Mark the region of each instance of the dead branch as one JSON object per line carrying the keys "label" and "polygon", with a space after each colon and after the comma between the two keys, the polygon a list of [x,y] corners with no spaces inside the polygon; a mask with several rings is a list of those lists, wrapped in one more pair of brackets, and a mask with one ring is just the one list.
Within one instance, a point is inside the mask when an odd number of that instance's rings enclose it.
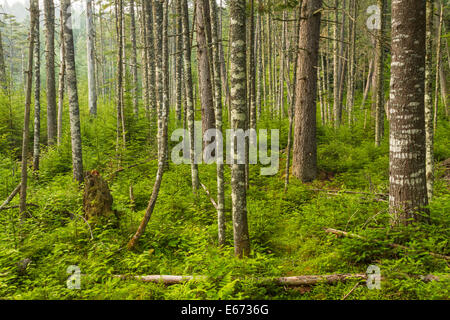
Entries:
{"label": "dead branch", "polygon": [[[13,206],[1,207],[0,210],[5,210],[19,208],[19,205],[15,205]],[[27,203],[26,206],[36,207],[40,207],[36,204],[32,203]]]}
{"label": "dead branch", "polygon": [[[339,236],[343,236],[351,238],[354,238],[367,241],[370,240],[362,236],[356,234],[350,233],[343,231],[330,228],[325,228],[325,232],[334,234]],[[450,260],[450,256],[435,253],[431,252],[426,252],[429,254],[435,257],[447,260]],[[393,248],[398,248],[404,250],[410,250],[412,249],[405,246],[393,243],[391,243],[387,245]],[[381,242],[377,240],[373,240],[373,242],[379,242],[377,243]]]}

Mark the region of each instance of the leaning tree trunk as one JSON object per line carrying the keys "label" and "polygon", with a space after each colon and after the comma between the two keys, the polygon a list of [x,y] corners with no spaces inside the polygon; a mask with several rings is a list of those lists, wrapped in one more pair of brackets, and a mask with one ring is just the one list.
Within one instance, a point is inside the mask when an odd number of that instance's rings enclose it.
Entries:
{"label": "leaning tree trunk", "polygon": [[293,158],[293,174],[303,182],[308,182],[314,180],[317,175],[317,153],[316,130],[316,110],[317,88],[317,71],[319,51],[320,27],[321,14],[319,9],[322,7],[322,0],[308,0],[303,2],[302,6],[302,18],[300,23],[299,40],[299,47],[303,49],[298,51],[298,63],[296,95],[294,143]]}
{"label": "leaning tree trunk", "polygon": [[72,154],[73,178],[81,184],[83,181],[82,144],[81,135],[79,105],[77,87],[77,82],[75,60],[75,56],[73,36],[71,10],[71,0],[63,0],[62,5],[62,9],[64,13],[64,37],[66,57],[66,77],[68,93],[69,103],[70,127],[71,134]]}
{"label": "leaning tree trunk", "polygon": [[48,144],[53,145],[57,140],[56,98],[55,75],[55,48],[54,44],[55,22],[55,8],[53,0],[44,0],[45,25],[46,45],[46,79],[47,101],[47,126]]}
{"label": "leaning tree trunk", "polygon": [[30,107],[31,103],[32,87],[33,59],[33,54],[35,42],[35,30],[38,16],[37,1],[39,0],[30,0],[30,31],[28,53],[28,63],[26,75],[26,96],[24,116],[24,123],[22,147],[21,176],[21,183],[20,196],[19,209],[22,217],[26,212],[27,184],[27,162],[29,138]]}
{"label": "leaning tree trunk", "polygon": [[[231,88],[231,129],[237,130],[240,129],[245,130],[247,118],[246,87],[246,14],[246,0],[229,0],[230,12],[230,31],[231,35],[230,40],[230,46],[231,54],[230,58]],[[232,208],[234,243],[235,255],[239,257],[247,256],[250,252],[250,242],[248,230],[245,176],[245,164],[238,164],[233,161],[231,171],[232,203]]]}
{"label": "leaning tree trunk", "polygon": [[390,100],[390,178],[389,207],[393,224],[407,224],[420,219],[421,214],[426,214],[426,207],[428,203],[425,170],[425,131],[424,108],[424,85],[425,75],[424,68],[419,67],[425,65],[425,43],[426,23],[425,14],[426,10],[425,1],[419,0],[399,0],[392,3],[392,54],[391,71]]}
{"label": "leaning tree trunk", "polygon": [[153,18],[155,34],[155,43],[157,46],[155,47],[156,67],[156,85],[158,92],[162,92],[158,96],[158,133],[159,139],[158,168],[156,178],[151,197],[146,210],[144,217],[135,234],[129,242],[127,246],[128,250],[134,250],[140,238],[144,232],[153,212],[154,207],[156,203],[160,188],[163,176],[167,154],[168,137],[167,132],[168,108],[168,100],[162,97],[167,94],[167,88],[165,88],[166,78],[168,77],[167,68],[163,68],[163,63],[162,58],[163,52],[162,43],[163,45],[161,30],[162,32],[164,1],[158,0],[153,1]]}
{"label": "leaning tree trunk", "polygon": [[88,82],[88,97],[89,111],[90,115],[96,116],[97,112],[97,92],[95,74],[95,50],[94,46],[95,42],[94,35],[93,12],[92,13],[93,0],[87,0],[86,5],[86,25],[87,53],[87,60]]}

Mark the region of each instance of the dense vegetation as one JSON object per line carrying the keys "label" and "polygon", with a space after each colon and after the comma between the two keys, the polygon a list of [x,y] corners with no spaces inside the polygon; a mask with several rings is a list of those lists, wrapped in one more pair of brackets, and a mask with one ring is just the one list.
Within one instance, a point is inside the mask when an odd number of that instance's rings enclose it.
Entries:
{"label": "dense vegetation", "polygon": [[[231,215],[227,211],[227,247],[219,250],[217,246],[217,227],[215,210],[204,191],[192,196],[188,165],[171,165],[166,175],[155,211],[137,252],[129,252],[125,246],[138,224],[146,207],[157,166],[151,137],[152,129],[147,126],[144,119],[129,124],[132,138],[120,173],[114,160],[115,146],[109,137],[116,131],[112,105],[102,104],[97,119],[88,119],[87,109],[82,109],[85,164],[87,170],[95,169],[108,178],[119,219],[91,227],[92,233],[82,218],[82,191],[72,179],[70,156],[70,138],[67,134],[61,146],[47,149],[43,152],[39,177],[30,172],[29,201],[38,207],[29,207],[32,217],[21,222],[16,208],[0,212],[0,296],[4,298],[25,299],[256,299],[340,299],[356,285],[357,280],[335,285],[323,284],[311,287],[287,288],[276,285],[263,285],[254,278],[296,275],[342,273],[364,273],[368,265],[375,264],[381,268],[382,276],[389,278],[382,282],[381,290],[370,290],[363,284],[351,294],[350,299],[444,299],[449,297],[449,281],[425,282],[414,276],[431,274],[444,276],[449,270],[446,261],[425,254],[430,251],[448,254],[450,195],[448,184],[449,170],[438,166],[435,197],[430,206],[432,223],[415,225],[404,230],[390,231],[386,202],[374,201],[374,196],[341,193],[333,195],[311,189],[353,190],[374,193],[386,193],[388,184],[388,146],[386,138],[379,149],[374,146],[372,133],[359,125],[351,130],[343,127],[337,131],[324,127],[318,128],[320,180],[304,185],[293,178],[287,193],[279,192],[284,188],[283,169],[274,177],[260,176],[257,166],[251,166],[251,187],[248,194],[249,228],[253,252],[248,259],[241,260],[233,257]],[[4,199],[19,181],[17,153],[7,147],[11,133],[2,129],[1,194]],[[114,278],[115,274],[145,275],[150,274],[189,274],[207,275],[212,280],[168,286]],[[443,120],[439,125],[436,136],[436,157],[438,162],[450,158],[450,124]],[[68,265],[78,265],[82,273],[81,290],[66,289]],[[323,231],[327,227],[353,232],[371,239],[383,239],[381,244],[349,238],[338,238]],[[200,165],[200,178],[210,190],[214,190],[215,165]],[[281,137],[286,137],[287,121],[268,121],[263,126],[281,128]],[[25,273],[19,273],[18,263],[26,257],[32,260]],[[388,248],[387,243],[402,243],[409,247],[410,251]],[[19,118],[23,108],[20,103],[14,103],[12,116]],[[129,186],[133,185],[135,201],[130,203]],[[229,168],[225,169],[225,178],[229,182]],[[226,183],[227,207],[230,189]],[[16,121],[16,130],[20,132],[20,121]],[[6,128],[8,121],[2,120],[2,127]],[[8,119],[3,108],[2,119]],[[176,122],[171,120],[171,127],[176,128]]]}
{"label": "dense vegetation", "polygon": [[[450,132],[445,81],[439,85],[439,75],[449,74],[448,52],[432,63],[442,48],[435,39],[448,40],[445,29],[427,39],[427,72],[417,66],[419,86],[410,85],[421,100],[398,102],[394,89],[405,92],[407,79],[394,76],[405,72],[388,47],[409,37],[385,25],[372,33],[366,30],[365,1],[351,0],[340,7],[339,1],[224,1],[217,10],[212,0],[180,1],[86,1],[94,6],[95,25],[73,30],[64,24],[59,32],[57,19],[39,31],[39,9],[47,20],[54,1],[46,0],[44,10],[38,8],[38,0],[30,0],[30,19],[20,24],[6,14],[0,26],[0,85],[0,265],[0,299],[389,299],[448,299],[450,295],[449,261],[450,217]],[[198,177],[202,185],[195,190],[192,166],[166,161],[176,143],[169,138],[174,130],[193,126],[193,120],[202,121],[203,128],[236,128],[279,129],[279,171],[273,176],[260,175],[261,164],[247,166],[250,173],[244,173],[246,164],[224,165],[225,244],[220,246],[219,165],[199,164]],[[85,211],[85,177],[93,174],[104,178],[113,197],[113,215],[90,218]],[[293,276],[363,274],[374,264],[381,270],[381,289],[371,289],[362,278],[297,286],[280,285],[275,279]],[[186,275],[207,277],[171,285],[141,281],[132,277],[146,275]],[[416,205],[410,191],[405,199],[391,200],[409,184],[418,184],[423,192],[418,206],[400,211],[395,202]],[[81,290],[67,287],[70,267],[75,265],[81,272]],[[437,0],[436,13],[427,14],[428,23],[436,17],[435,25],[442,29],[446,7]],[[418,171],[393,173],[392,159],[396,157],[412,168],[421,161]],[[194,20],[194,11],[210,4],[212,21]],[[245,230],[237,236],[236,227],[248,218],[249,241],[238,249],[236,238],[247,240]],[[391,1],[380,0],[385,17],[401,13],[399,1],[395,12]],[[251,17],[254,24],[247,37],[257,48],[246,46],[242,22]],[[434,170],[432,197],[428,201],[425,168]],[[59,53],[47,51],[50,35],[66,47]],[[154,209],[150,209],[158,178],[163,178]],[[56,101],[63,101],[62,120],[56,119]],[[33,79],[33,52],[46,58],[45,65],[35,61]],[[434,157],[425,165],[425,151],[431,144]],[[134,238],[149,211],[151,216],[139,237]],[[417,155],[403,147],[416,144],[423,147]],[[317,153],[305,161],[305,146]],[[6,204],[2,201],[20,188],[21,192]],[[405,56],[405,63],[413,64],[418,55]],[[220,35],[217,29],[215,13],[220,13]],[[425,22],[420,20],[420,30],[425,41]],[[72,7],[69,0],[60,1],[65,9]],[[72,17],[67,9],[59,22]],[[86,54],[86,43],[97,48]],[[40,132],[29,128],[38,121]],[[397,136],[389,135],[394,122]],[[59,70],[62,85],[55,85]],[[294,160],[286,171],[286,158]],[[78,106],[81,134],[77,131]],[[32,164],[37,153],[39,169]],[[419,118],[416,124],[402,120]],[[88,42],[95,28],[95,41]],[[53,116],[46,110],[53,103]],[[50,69],[49,56],[56,61]],[[428,96],[420,90],[426,84]],[[388,87],[390,75],[395,86]],[[434,68],[438,75],[430,81]],[[424,48],[417,49],[425,59]],[[40,102],[40,117],[35,111]],[[431,120],[436,109],[436,124]],[[293,54],[299,48],[306,52]]]}

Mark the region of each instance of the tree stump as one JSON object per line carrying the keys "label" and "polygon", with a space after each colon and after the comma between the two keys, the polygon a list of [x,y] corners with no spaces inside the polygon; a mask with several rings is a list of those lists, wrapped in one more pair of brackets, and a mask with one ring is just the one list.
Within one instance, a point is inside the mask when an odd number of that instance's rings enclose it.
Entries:
{"label": "tree stump", "polygon": [[115,215],[114,210],[113,212],[112,207],[113,199],[111,194],[107,183],[100,175],[96,170],[89,171],[91,172],[86,172],[85,177],[84,183],[83,206],[86,220],[96,220],[103,217],[109,217]]}

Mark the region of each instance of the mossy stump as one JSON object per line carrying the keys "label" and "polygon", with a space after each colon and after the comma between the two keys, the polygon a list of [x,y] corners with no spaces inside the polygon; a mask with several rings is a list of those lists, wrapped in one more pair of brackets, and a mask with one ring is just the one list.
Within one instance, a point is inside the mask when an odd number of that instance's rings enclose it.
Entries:
{"label": "mossy stump", "polygon": [[85,173],[84,185],[83,204],[84,213],[87,220],[95,222],[102,218],[108,218],[116,215],[112,209],[113,199],[111,194],[107,183],[100,175],[96,170]]}

